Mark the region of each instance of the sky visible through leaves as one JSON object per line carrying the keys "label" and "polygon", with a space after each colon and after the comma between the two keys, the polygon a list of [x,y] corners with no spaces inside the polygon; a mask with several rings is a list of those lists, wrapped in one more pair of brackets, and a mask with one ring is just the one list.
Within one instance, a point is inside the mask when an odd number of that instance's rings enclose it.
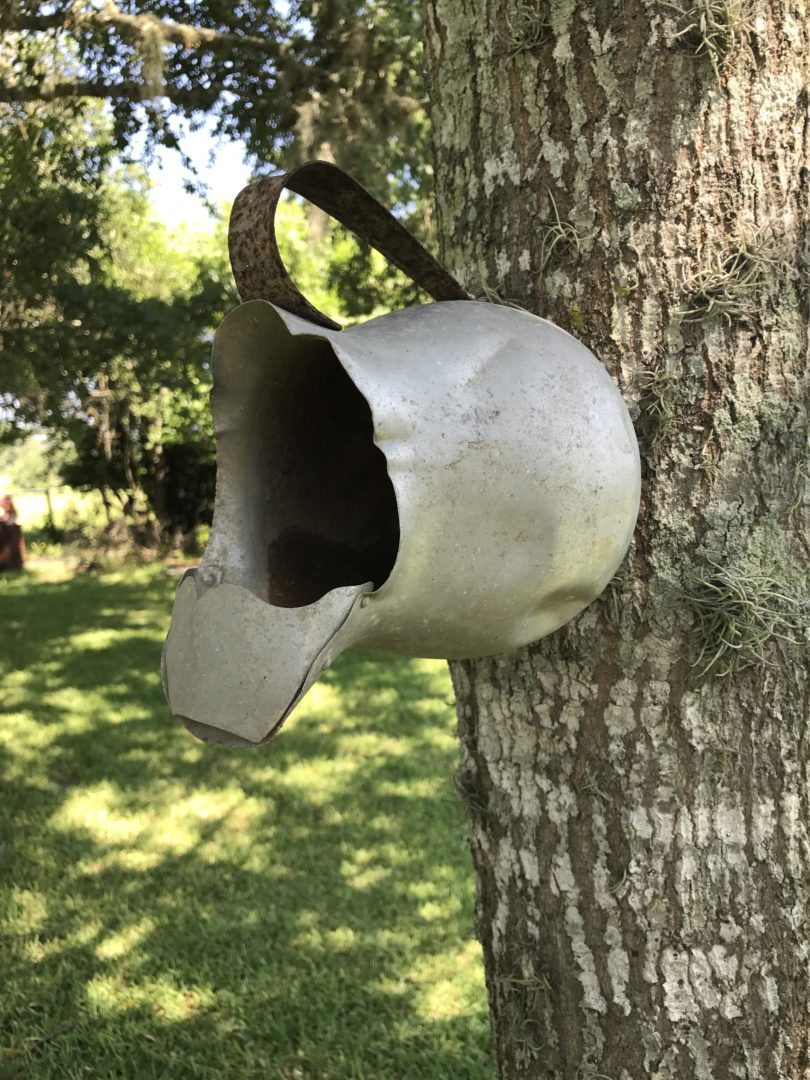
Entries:
{"label": "sky visible through leaves", "polygon": [[[245,162],[245,152],[242,144],[213,138],[210,122],[196,132],[186,134],[181,140],[183,150],[193,162],[201,178],[206,184],[210,201],[217,207],[230,204],[241,189],[250,181],[250,168]],[[148,172],[152,185],[150,200],[159,219],[168,226],[184,224],[193,229],[201,229],[211,224],[212,220],[201,197],[185,190],[184,183],[188,177],[178,152],[161,148]]]}

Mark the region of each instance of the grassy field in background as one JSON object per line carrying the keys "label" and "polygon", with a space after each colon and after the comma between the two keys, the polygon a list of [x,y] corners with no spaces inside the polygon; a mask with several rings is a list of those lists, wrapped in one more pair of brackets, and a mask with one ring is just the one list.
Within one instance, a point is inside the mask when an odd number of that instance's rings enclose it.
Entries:
{"label": "grassy field in background", "polygon": [[315,686],[274,745],[255,752],[205,747],[171,721],[162,698],[157,668],[175,583],[160,566],[58,581],[52,565],[48,575],[32,573],[0,581],[2,702],[0,710],[0,1079],[199,1080],[492,1080],[479,948],[472,935],[472,877],[461,811],[452,782],[456,759],[449,681],[442,663],[349,653]]}

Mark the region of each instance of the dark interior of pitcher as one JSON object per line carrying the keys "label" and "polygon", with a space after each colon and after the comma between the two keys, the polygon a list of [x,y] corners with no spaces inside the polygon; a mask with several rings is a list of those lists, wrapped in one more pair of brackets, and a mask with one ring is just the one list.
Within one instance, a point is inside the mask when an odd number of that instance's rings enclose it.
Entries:
{"label": "dark interior of pitcher", "polygon": [[378,589],[388,577],[396,559],[399,541],[399,522],[396,500],[383,453],[374,445],[371,409],[326,341],[313,337],[289,338],[289,349],[277,350],[269,359],[256,408],[253,447],[261,474],[255,490],[264,503],[260,514],[262,541],[266,544],[267,598],[274,606],[295,607],[311,604],[336,587],[371,582]]}

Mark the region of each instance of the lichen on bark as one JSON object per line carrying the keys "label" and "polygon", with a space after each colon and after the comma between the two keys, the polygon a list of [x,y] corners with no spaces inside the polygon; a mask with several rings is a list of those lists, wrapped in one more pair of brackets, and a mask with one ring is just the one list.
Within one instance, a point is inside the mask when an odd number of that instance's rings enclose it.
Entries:
{"label": "lichen on bark", "polygon": [[[721,63],[685,42],[678,10],[657,0],[546,0],[535,6],[540,31],[522,48],[504,49],[504,31],[521,25],[521,0],[424,0],[436,163],[437,214],[445,261],[479,295],[486,290],[552,319],[581,338],[609,368],[632,410],[643,456],[642,509],[632,553],[605,596],[565,629],[517,655],[453,664],[462,751],[461,771],[478,885],[478,910],[500,1075],[504,1078],[710,1080],[797,1080],[810,1075],[810,874],[808,722],[810,718],[806,607],[810,555],[809,460],[810,34],[806,8],[799,0],[752,0]],[[764,603],[761,581],[788,600],[791,633],[764,633],[753,656],[727,673],[701,670],[695,583],[716,581],[717,571],[750,573],[742,605]]]}

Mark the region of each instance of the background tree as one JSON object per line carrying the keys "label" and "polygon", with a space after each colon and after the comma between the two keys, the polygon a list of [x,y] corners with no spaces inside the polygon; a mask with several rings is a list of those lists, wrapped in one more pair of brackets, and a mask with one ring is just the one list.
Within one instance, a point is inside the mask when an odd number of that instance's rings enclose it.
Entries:
{"label": "background tree", "polygon": [[[131,524],[154,525],[164,540],[186,534],[211,517],[214,485],[214,447],[208,403],[210,341],[226,310],[238,302],[228,266],[224,219],[213,234],[174,235],[151,215],[144,176],[136,169],[110,171],[109,127],[95,109],[57,103],[38,110],[32,105],[0,106],[15,121],[0,130],[0,185],[10,212],[3,224],[5,250],[14,253],[0,293],[4,416],[2,438],[10,442],[40,427],[72,448],[73,454],[62,461],[61,479],[75,487],[97,487],[107,506],[114,495]],[[408,302],[417,291],[378,256],[334,224],[326,223],[313,244],[312,221],[300,201],[289,200],[280,211],[287,265],[317,303],[343,320],[372,314],[381,306]]]}
{"label": "background tree", "polygon": [[429,153],[418,7],[407,0],[373,4],[354,0],[296,0],[284,5],[262,0],[236,5],[215,0],[171,0],[158,4],[104,0],[103,4],[9,0],[0,11],[0,32],[8,41],[21,35],[62,48],[73,57],[71,67],[49,70],[31,62],[30,54],[13,51],[0,71],[0,101],[13,102],[98,99],[109,103],[114,121],[114,138],[119,150],[129,146],[136,131],[144,132],[151,142],[177,147],[179,119],[196,125],[209,118],[218,134],[242,138],[259,165],[288,165],[329,154],[390,202],[392,194],[404,208],[429,181]]}
{"label": "background tree", "polygon": [[213,495],[213,446],[207,404],[209,347],[213,328],[234,296],[222,241],[197,251],[177,249],[165,228],[149,218],[145,185],[137,173],[109,173],[112,153],[108,125],[93,106],[59,103],[38,109],[30,105],[0,106],[9,122],[0,126],[0,191],[9,210],[2,223],[4,249],[13,254],[2,282],[0,334],[3,368],[3,439],[13,440],[41,427],[74,451],[62,462],[62,478],[73,484],[118,494],[130,519],[149,510],[161,533],[188,530],[207,510]]}
{"label": "background tree", "polygon": [[[0,274],[0,340],[4,367],[3,394],[13,390],[32,398],[36,396],[35,362],[28,349],[11,350],[9,335],[32,332],[41,320],[53,320],[59,309],[56,289],[92,281],[96,272],[104,213],[102,191],[113,151],[97,105],[79,100],[55,105],[0,104],[0,244],[6,255]],[[54,52],[14,39],[14,54],[47,67],[57,61]],[[5,39],[0,45],[0,72],[12,49]],[[36,361],[53,369],[53,365],[45,353]]]}
{"label": "background tree", "polygon": [[426,0],[439,229],[446,260],[475,289],[481,283],[570,329],[603,359],[633,405],[643,458],[643,501],[634,550],[608,594],[563,631],[517,655],[452,665],[463,748],[462,773],[478,879],[479,920],[501,1077],[632,1080],[636,1077],[795,1080],[808,1075],[810,845],[808,841],[808,450],[809,30],[804,5],[787,0],[524,4],[518,0]]}
{"label": "background tree", "polygon": [[[192,263],[154,222],[143,227],[147,204],[142,174],[134,169],[110,179],[113,160],[132,158],[142,135],[147,157],[157,144],[178,148],[181,126],[212,122],[214,133],[241,137],[260,168],[278,168],[335,152],[421,233],[430,226],[426,123],[415,12],[407,3],[379,9],[345,3],[291,5],[282,15],[266,2],[236,12],[230,7],[179,4],[162,8],[12,3],[0,10],[0,191],[4,208],[4,249],[15,254],[0,283],[0,333],[5,370],[5,437],[15,437],[35,424],[66,435],[77,455],[63,476],[72,483],[118,493],[130,518],[148,513],[165,537],[184,531],[210,514],[213,485],[213,450],[206,408],[208,341],[226,306],[234,301],[222,232]],[[319,212],[291,204],[288,211],[290,265],[317,291],[320,302],[346,320],[414,301],[417,293],[409,281]]]}

